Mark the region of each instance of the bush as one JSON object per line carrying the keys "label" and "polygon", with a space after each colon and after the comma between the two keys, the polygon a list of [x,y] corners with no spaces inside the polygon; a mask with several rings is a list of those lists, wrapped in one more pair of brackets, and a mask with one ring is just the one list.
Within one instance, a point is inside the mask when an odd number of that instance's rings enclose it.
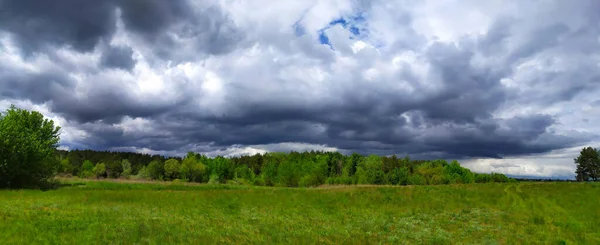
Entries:
{"label": "bush", "polygon": [[298,186],[302,187],[306,187],[319,186],[320,184],[318,180],[317,176],[313,175],[307,175],[299,179]]}
{"label": "bush", "polygon": [[219,184],[220,182],[219,177],[220,176],[216,174],[212,174],[210,177],[209,182],[208,180],[208,184]]}
{"label": "bush", "polygon": [[138,179],[149,179],[151,178],[149,173],[146,167],[145,166],[143,167],[139,170],[137,175],[135,175],[135,178]]}
{"label": "bush", "polygon": [[59,141],[59,133],[60,127],[54,125],[52,120],[45,119],[41,113],[34,111],[31,112],[11,106],[4,114],[0,114],[0,188],[12,188],[39,187],[46,184],[57,172],[60,167],[60,163],[54,154]]}
{"label": "bush", "polygon": [[491,182],[491,176],[488,174],[475,174],[475,182],[478,183],[486,183]]}
{"label": "bush", "polygon": [[491,181],[494,182],[504,183],[508,182],[508,176],[507,178],[504,174],[496,173],[492,173],[491,176]]}

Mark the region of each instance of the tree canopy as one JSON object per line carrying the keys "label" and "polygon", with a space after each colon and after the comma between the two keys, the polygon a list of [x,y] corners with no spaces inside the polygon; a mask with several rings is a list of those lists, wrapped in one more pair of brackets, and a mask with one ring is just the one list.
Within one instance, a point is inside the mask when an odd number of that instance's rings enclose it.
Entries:
{"label": "tree canopy", "polygon": [[577,181],[596,181],[600,179],[600,152],[592,147],[585,147],[580,151],[580,155],[574,159],[576,166],[576,177]]}
{"label": "tree canopy", "polygon": [[46,183],[48,179],[54,175],[59,169],[61,165],[56,159],[54,154],[59,141],[59,133],[60,127],[54,125],[52,120],[44,119],[42,113],[16,108],[13,104],[4,114],[0,115],[0,188],[13,188],[38,187]]}

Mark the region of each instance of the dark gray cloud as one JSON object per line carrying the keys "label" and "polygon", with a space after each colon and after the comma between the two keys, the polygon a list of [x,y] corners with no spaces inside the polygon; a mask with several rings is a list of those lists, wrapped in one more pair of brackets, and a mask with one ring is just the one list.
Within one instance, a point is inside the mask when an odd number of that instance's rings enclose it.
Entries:
{"label": "dark gray cloud", "polygon": [[101,64],[106,67],[113,68],[118,68],[126,70],[129,70],[133,68],[135,64],[135,60],[133,58],[133,51],[130,47],[122,46],[109,46],[102,54],[101,60]]}
{"label": "dark gray cloud", "polygon": [[[338,26],[325,31],[334,49],[319,43],[318,31],[340,16],[335,12],[319,26],[313,23],[330,13],[330,7],[313,6],[293,18],[273,10],[257,8],[256,15],[245,6],[204,1],[96,1],[84,4],[79,1],[6,1],[0,1],[0,29],[9,34],[1,44],[14,46],[25,54],[8,50],[0,52],[0,101],[29,101],[37,105],[43,104],[69,128],[85,136],[70,136],[63,145],[99,149],[150,149],[163,152],[208,151],[231,152],[223,149],[263,146],[279,149],[275,144],[290,142],[330,146],[346,152],[385,154],[410,154],[425,158],[501,157],[542,153],[575,146],[597,139],[595,128],[589,134],[577,133],[585,130],[563,124],[580,105],[597,100],[600,76],[597,66],[599,59],[590,53],[600,47],[596,13],[584,11],[585,5],[562,11],[560,6],[537,13],[531,6],[523,6],[531,16],[500,16],[491,20],[484,33],[457,36],[454,40],[436,40],[413,26],[419,16],[397,3],[401,16],[387,14],[377,1],[361,7],[366,16],[361,44],[349,38],[349,31]],[[301,16],[306,35],[296,36],[291,25]],[[341,16],[357,16],[340,10]],[[569,21],[579,15],[583,16],[579,21]],[[280,19],[266,21],[267,16]]]}
{"label": "dark gray cloud", "polygon": [[[241,41],[242,35],[233,24],[222,12],[217,5],[206,2],[199,2],[184,0],[165,1],[159,0],[117,0],[95,1],[63,0],[52,1],[38,0],[5,0],[0,2],[0,29],[7,31],[12,34],[24,54],[29,54],[54,48],[66,46],[82,52],[92,51],[101,41],[108,42],[113,36],[117,28],[117,23],[119,19],[123,22],[126,29],[141,36],[144,41],[153,46],[152,51],[162,58],[179,58],[170,54],[176,49],[184,49],[182,53],[195,53],[220,54],[230,51],[237,42]],[[116,51],[109,49],[109,56]]]}

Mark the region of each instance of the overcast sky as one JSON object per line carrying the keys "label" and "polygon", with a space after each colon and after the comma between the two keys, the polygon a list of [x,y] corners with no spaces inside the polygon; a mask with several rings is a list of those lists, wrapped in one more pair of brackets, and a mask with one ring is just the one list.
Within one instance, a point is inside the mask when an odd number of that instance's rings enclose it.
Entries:
{"label": "overcast sky", "polygon": [[190,151],[201,152],[212,156],[310,149],[385,155],[394,154],[424,159],[438,158],[462,160],[463,165],[476,171],[538,176],[573,177],[573,160],[582,146],[600,146],[600,0],[514,0],[344,1],[290,0],[284,1],[232,0],[210,1],[117,0],[95,1],[63,0],[0,0],[0,110],[13,105],[42,112],[62,127],[61,144],[63,148],[132,151],[176,155]]}

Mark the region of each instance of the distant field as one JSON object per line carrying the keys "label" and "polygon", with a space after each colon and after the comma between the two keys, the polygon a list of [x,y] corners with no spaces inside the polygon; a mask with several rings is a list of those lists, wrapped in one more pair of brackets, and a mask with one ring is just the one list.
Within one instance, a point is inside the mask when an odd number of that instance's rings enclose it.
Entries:
{"label": "distant field", "polygon": [[0,191],[0,244],[212,244],[216,243],[245,244],[457,244],[600,244],[600,185],[583,183],[530,183],[387,187],[359,186],[340,186],[316,188],[282,188],[221,185],[163,183],[121,183],[114,181],[63,180],[66,186],[50,191]]}

